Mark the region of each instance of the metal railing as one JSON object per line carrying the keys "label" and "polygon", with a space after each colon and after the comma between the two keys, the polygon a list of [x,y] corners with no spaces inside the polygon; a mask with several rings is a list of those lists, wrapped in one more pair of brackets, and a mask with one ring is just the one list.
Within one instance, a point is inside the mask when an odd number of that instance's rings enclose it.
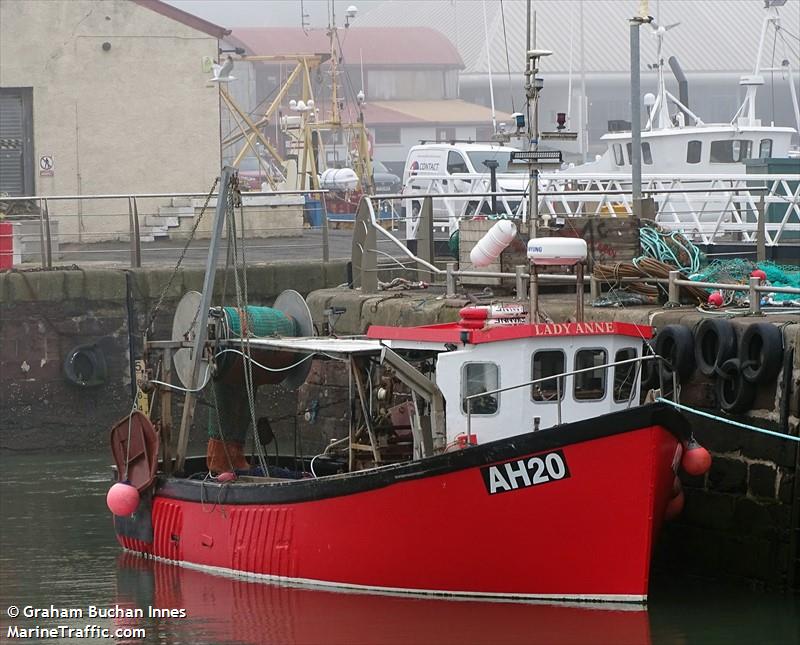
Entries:
{"label": "metal railing", "polygon": [[[177,192],[173,193],[155,193],[3,197],[3,201],[11,204],[26,203],[38,206],[38,212],[28,210],[26,214],[11,215],[5,220],[16,225],[16,237],[25,261],[38,260],[42,268],[52,268],[55,260],[84,263],[101,262],[138,268],[143,265],[143,255],[155,263],[168,263],[182,250],[201,213],[201,207],[208,193]],[[331,245],[326,198],[327,190],[242,192],[247,250],[253,252],[252,257],[266,256],[271,259],[289,259],[307,257],[310,250],[324,261],[330,260]],[[200,229],[186,256],[201,262],[207,252],[206,234]],[[306,218],[307,204],[300,197],[316,195],[321,213],[318,221],[307,223]],[[208,220],[209,226],[217,193],[210,194]],[[345,257],[344,244],[340,243],[339,257]],[[69,202],[77,203],[66,208],[61,205]],[[281,242],[269,244],[270,239]],[[127,255],[128,261],[120,261]]]}
{"label": "metal railing", "polygon": [[[679,231],[694,241],[707,244],[725,241],[754,242],[761,235],[768,247],[785,241],[800,240],[800,175],[643,175],[642,180],[642,195],[655,201],[654,220],[665,228]],[[543,221],[573,217],[598,216],[630,216],[634,212],[630,175],[620,173],[602,174],[580,174],[568,171],[540,174],[537,211]],[[439,204],[434,210],[435,221],[446,224],[449,234],[456,230],[461,219],[477,213],[487,212],[492,194],[489,190],[489,175],[464,173],[458,175],[418,174],[409,178],[404,185],[406,213],[419,213],[423,196],[434,196]],[[497,174],[497,182],[508,189],[494,193],[498,215],[528,221],[527,175],[519,173]],[[407,238],[414,239],[419,221],[412,217],[407,220]]]}

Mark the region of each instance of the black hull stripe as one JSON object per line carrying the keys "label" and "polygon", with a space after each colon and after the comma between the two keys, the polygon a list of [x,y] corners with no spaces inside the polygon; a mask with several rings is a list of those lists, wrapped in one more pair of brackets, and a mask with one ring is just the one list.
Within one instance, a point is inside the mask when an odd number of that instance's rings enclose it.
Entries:
{"label": "black hull stripe", "polygon": [[318,479],[308,479],[235,485],[180,478],[160,476],[155,496],[179,500],[234,505],[271,505],[300,503],[360,493],[378,489],[400,482],[440,475],[508,460],[521,456],[561,448],[570,445],[634,431],[648,426],[661,425],[681,440],[689,438],[690,425],[681,413],[665,404],[653,403],[532,433],[525,434],[417,461],[377,469]]}

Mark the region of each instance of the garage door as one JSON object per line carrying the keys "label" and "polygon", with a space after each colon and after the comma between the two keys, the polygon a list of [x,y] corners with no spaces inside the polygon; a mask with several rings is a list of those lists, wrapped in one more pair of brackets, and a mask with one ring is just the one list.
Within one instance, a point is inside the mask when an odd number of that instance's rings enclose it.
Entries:
{"label": "garage door", "polygon": [[29,195],[33,194],[32,138],[31,99],[31,88],[0,88],[0,193],[6,193],[12,196]]}

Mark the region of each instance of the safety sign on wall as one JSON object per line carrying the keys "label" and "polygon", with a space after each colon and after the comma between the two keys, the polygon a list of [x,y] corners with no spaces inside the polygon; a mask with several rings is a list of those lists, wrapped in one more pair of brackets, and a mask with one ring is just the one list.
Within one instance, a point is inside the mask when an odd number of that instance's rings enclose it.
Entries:
{"label": "safety sign on wall", "polygon": [[53,156],[49,155],[42,155],[39,160],[39,164],[40,176],[54,176],[54,161]]}

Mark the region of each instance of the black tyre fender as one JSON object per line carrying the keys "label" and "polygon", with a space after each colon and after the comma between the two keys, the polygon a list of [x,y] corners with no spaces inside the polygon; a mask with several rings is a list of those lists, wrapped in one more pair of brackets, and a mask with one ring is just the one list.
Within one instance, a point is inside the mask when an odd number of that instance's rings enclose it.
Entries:
{"label": "black tyre fender", "polygon": [[729,320],[710,318],[706,318],[698,326],[695,331],[694,353],[697,366],[701,373],[707,376],[711,376],[720,369],[727,360],[736,356],[737,349],[735,328]]}
{"label": "black tyre fender", "polygon": [[677,374],[681,381],[690,376],[695,367],[694,356],[694,340],[690,329],[683,325],[667,325],[658,332],[656,339],[656,353],[664,359],[661,363],[661,372],[664,380],[671,380],[673,372]]}
{"label": "black tyre fender", "polygon": [[65,357],[63,366],[65,379],[74,385],[81,387],[95,387],[105,383],[107,376],[107,368],[104,353],[96,344],[78,346],[69,351]]}
{"label": "black tyre fender", "polygon": [[750,409],[755,398],[756,390],[755,386],[743,377],[739,359],[733,358],[727,360],[721,365],[718,378],[716,382],[716,392],[720,408],[724,411],[730,413],[739,413]]}
{"label": "black tyre fender", "polygon": [[751,383],[767,383],[776,377],[781,368],[783,356],[783,346],[781,330],[775,325],[768,323],[753,323],[746,328],[739,345],[738,355],[742,373],[745,379]]}

